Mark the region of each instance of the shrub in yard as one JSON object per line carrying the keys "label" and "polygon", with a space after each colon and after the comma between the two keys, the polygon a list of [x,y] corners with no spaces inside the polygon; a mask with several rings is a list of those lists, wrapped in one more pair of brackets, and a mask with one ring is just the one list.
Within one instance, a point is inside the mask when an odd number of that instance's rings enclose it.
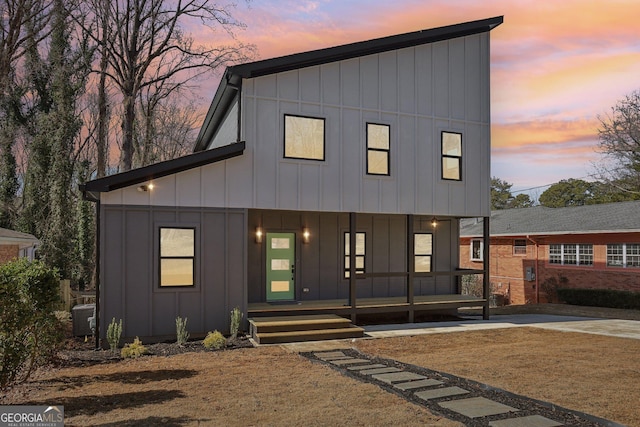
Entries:
{"label": "shrub in yard", "polygon": [[559,288],[557,292],[560,299],[568,304],[586,306],[602,307],[626,309],[633,309],[640,310],[640,293],[636,292],[601,289],[579,289]]}
{"label": "shrub in yard", "polygon": [[111,322],[108,326],[107,331],[107,340],[110,346],[111,352],[116,352],[119,345],[120,340],[122,331],[122,318],[117,324],[114,316]]}
{"label": "shrub in yard", "polygon": [[122,358],[136,358],[141,356],[147,354],[147,349],[142,344],[142,343],[137,336],[131,344],[127,344],[122,348],[121,353]]}
{"label": "shrub in yard", "polygon": [[204,348],[210,349],[214,348],[215,349],[219,349],[223,348],[226,344],[226,339],[219,331],[215,330],[214,332],[209,332],[203,341]]}
{"label": "shrub in yard", "polygon": [[242,318],[243,318],[243,314],[240,310],[239,307],[235,307],[231,312],[231,316],[230,329],[231,335],[230,340],[236,340],[237,336]]}
{"label": "shrub in yard", "polygon": [[0,266],[0,299],[2,306],[0,313],[0,390],[9,386],[27,380],[36,365],[49,359],[54,355],[63,339],[63,325],[56,317],[55,312],[60,304],[59,291],[59,276],[57,270],[48,267],[40,261],[29,262],[25,258]]}
{"label": "shrub in yard", "polygon": [[177,344],[181,346],[185,344],[188,340],[190,335],[187,330],[187,318],[182,319],[179,315],[176,319]]}

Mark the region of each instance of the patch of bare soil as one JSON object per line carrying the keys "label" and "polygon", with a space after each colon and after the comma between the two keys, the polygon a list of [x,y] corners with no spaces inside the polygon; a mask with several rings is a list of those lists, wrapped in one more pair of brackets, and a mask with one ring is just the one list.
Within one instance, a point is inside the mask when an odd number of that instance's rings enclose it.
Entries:
{"label": "patch of bare soil", "polygon": [[[221,351],[207,351],[196,343],[180,348],[174,344],[155,344],[147,347],[156,355],[123,360],[106,351],[93,351],[90,343],[71,341],[57,364],[39,369],[29,382],[15,387],[0,396],[0,404],[64,405],[66,425],[97,426],[286,425],[355,425],[424,425],[451,426],[460,424],[433,414],[426,409],[378,387],[349,378],[330,368],[313,362],[278,346],[247,348],[249,341]],[[400,338],[358,340],[350,344],[366,354],[388,358],[478,381],[505,390],[629,425],[640,425],[637,403],[640,399],[640,366],[638,362],[640,340],[635,340],[525,328],[428,335]]]}

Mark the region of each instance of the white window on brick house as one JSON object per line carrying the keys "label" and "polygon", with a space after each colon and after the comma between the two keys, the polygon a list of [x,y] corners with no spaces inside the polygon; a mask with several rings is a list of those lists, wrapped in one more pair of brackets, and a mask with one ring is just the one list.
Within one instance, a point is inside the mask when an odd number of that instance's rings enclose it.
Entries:
{"label": "white window on brick house", "polygon": [[568,265],[593,266],[593,244],[551,244],[549,247],[549,264]]}
{"label": "white window on brick house", "polygon": [[625,268],[629,267],[634,268],[640,267],[640,244],[622,243],[618,244],[607,244],[607,266],[612,267],[620,267]]}
{"label": "white window on brick house", "polygon": [[481,239],[472,239],[470,245],[470,257],[472,261],[482,261],[483,259],[483,240]]}
{"label": "white window on brick house", "polygon": [[526,239],[514,239],[513,246],[513,254],[516,255],[526,255],[527,251],[527,243]]}

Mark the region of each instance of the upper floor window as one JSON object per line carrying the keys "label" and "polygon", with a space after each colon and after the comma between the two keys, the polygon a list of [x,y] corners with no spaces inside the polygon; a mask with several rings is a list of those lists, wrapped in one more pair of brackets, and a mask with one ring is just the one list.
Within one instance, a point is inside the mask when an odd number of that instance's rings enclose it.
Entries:
{"label": "upper floor window", "polygon": [[460,133],[449,132],[443,131],[441,135],[442,141],[442,179],[462,181],[462,134]]}
{"label": "upper floor window", "polygon": [[390,126],[381,124],[367,123],[367,174],[376,175],[390,175]]}
{"label": "upper floor window", "polygon": [[516,255],[526,255],[527,251],[527,241],[524,239],[514,239],[513,248],[513,254]]}
{"label": "upper floor window", "polygon": [[161,287],[176,286],[194,286],[195,266],[195,228],[175,228],[161,227],[160,232],[159,259],[160,257],[159,280]]}
{"label": "upper floor window", "polygon": [[323,161],[325,158],[325,119],[290,115],[285,115],[284,134],[284,158],[291,158],[313,160],[319,160]]}
{"label": "upper floor window", "polygon": [[607,266],[614,267],[640,267],[640,244],[620,243],[622,244],[607,244]]}
{"label": "upper floor window", "polygon": [[593,244],[551,244],[549,247],[549,264],[572,265],[593,266]]}
{"label": "upper floor window", "polygon": [[471,260],[474,261],[482,261],[483,259],[483,240],[479,239],[472,239],[471,242],[471,246],[470,250],[471,254]]}
{"label": "upper floor window", "polygon": [[[365,261],[366,239],[366,234],[363,232],[355,232],[355,270],[356,274],[365,273]],[[351,253],[350,246],[350,233],[346,232],[344,234],[344,278],[350,278],[350,257]]]}
{"label": "upper floor window", "polygon": [[414,246],[415,268],[415,272],[431,272],[432,266],[433,237],[433,235],[429,233],[416,233],[414,236]]}

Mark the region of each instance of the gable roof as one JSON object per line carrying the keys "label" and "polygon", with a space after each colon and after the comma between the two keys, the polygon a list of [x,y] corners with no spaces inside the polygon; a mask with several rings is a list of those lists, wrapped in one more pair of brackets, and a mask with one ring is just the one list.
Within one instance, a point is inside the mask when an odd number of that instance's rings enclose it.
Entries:
{"label": "gable roof", "polygon": [[[490,236],[513,236],[612,233],[633,232],[640,232],[640,201],[630,201],[617,203],[589,205],[560,208],[551,208],[540,206],[528,208],[497,210],[491,212],[490,223]],[[461,223],[460,237],[480,237],[484,234],[482,220],[464,219]]]}
{"label": "gable roof", "polygon": [[503,23],[503,15],[490,18],[380,38],[295,54],[227,67],[222,78],[196,141],[194,151],[204,150],[207,144],[222,122],[240,90],[243,78],[251,78],[313,66],[405,48],[487,32]]}
{"label": "gable roof", "polygon": [[245,142],[241,141],[233,144],[180,157],[124,172],[93,180],[79,186],[80,190],[86,200],[95,201],[99,201],[99,192],[107,192],[121,188],[145,182],[165,176],[188,170],[197,167],[217,162],[241,155],[245,149]]}
{"label": "gable roof", "polygon": [[16,231],[4,228],[0,228],[0,245],[18,245],[20,249],[23,249],[40,243],[40,241],[34,236],[30,234]]}

